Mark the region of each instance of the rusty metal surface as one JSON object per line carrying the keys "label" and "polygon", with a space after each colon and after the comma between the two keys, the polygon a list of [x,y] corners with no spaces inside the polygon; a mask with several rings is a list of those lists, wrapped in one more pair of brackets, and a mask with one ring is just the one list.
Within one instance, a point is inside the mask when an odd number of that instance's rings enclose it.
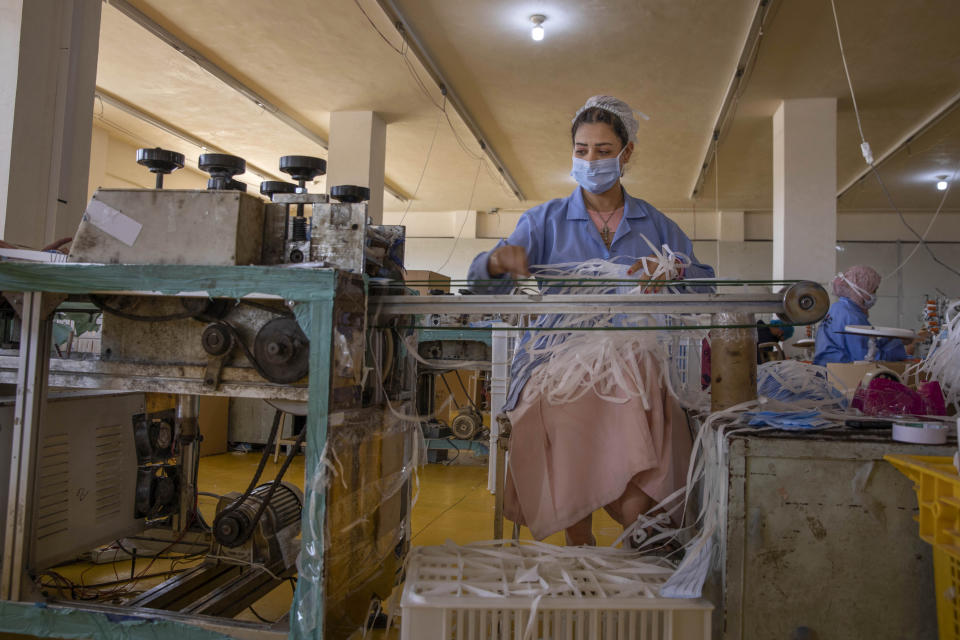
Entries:
{"label": "rusty metal surface", "polygon": [[844,430],[822,434],[761,434],[731,438],[727,468],[729,485],[725,566],[724,607],[718,607],[714,635],[729,640],[749,640],[757,638],[788,638],[800,626],[810,627],[818,640],[863,638],[867,639],[937,638],[931,548],[920,540],[914,520],[918,505],[910,481],[881,459],[884,454],[952,455],[957,446],[914,446],[891,441],[888,433]]}
{"label": "rusty metal surface", "polygon": [[747,313],[720,312],[712,316],[713,323],[719,325],[748,325],[752,328],[733,328],[713,329],[710,334],[712,368],[711,373],[711,407],[713,411],[721,411],[741,403],[757,399],[757,330],[751,326],[755,323],[755,314]]}
{"label": "rusty metal surface", "polygon": [[[79,360],[51,358],[48,385],[55,388],[104,389],[123,391],[136,391],[258,398],[269,398],[304,401],[309,397],[305,380],[302,386],[279,385],[266,382],[252,369],[236,367],[224,367],[220,387],[213,391],[204,386],[204,365],[157,365],[105,362],[98,360]],[[15,384],[19,359],[15,351],[4,350],[0,356],[0,383]]]}
{"label": "rusty metal surface", "polygon": [[233,191],[98,189],[93,198],[141,224],[142,228],[131,247],[91,223],[85,214],[71,245],[69,262],[115,264],[196,264],[224,266],[258,264],[260,260],[263,231],[263,201],[256,196]]}

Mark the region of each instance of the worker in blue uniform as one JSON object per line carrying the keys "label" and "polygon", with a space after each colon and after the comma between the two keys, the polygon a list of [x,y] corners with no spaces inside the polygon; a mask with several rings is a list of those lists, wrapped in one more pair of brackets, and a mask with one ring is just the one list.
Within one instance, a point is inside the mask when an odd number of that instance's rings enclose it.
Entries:
{"label": "worker in blue uniform", "polygon": [[[819,365],[825,365],[829,363],[847,363],[865,360],[869,346],[868,336],[843,333],[847,325],[869,325],[869,309],[876,303],[876,292],[881,281],[881,275],[871,267],[857,264],[834,278],[832,288],[838,299],[830,307],[828,313],[819,326],[816,336],[816,348],[813,363]],[[914,343],[906,345],[900,338],[877,338],[877,361],[898,361],[906,359],[913,351]]]}
{"label": "worker in blue uniform", "polygon": [[[525,351],[532,334],[523,336],[511,368],[511,383],[505,408],[513,425],[510,462],[504,496],[504,512],[509,519],[527,526],[538,540],[562,529],[569,545],[595,544],[590,515],[602,506],[625,528],[684,484],[691,440],[682,409],[661,383],[659,371],[652,366],[643,383],[649,405],[632,396],[623,403],[607,401],[593,392],[561,405],[551,404],[536,388],[524,389],[532,371],[540,364]],[[678,225],[647,202],[628,195],[619,180],[634,151],[638,123],[627,103],[609,96],[594,96],[575,114],[571,130],[573,153],[571,174],[578,184],[572,194],[525,211],[511,235],[475,258],[468,273],[473,289],[483,293],[509,293],[516,285],[515,279],[537,276],[538,267],[602,260],[621,264],[628,275],[637,274],[639,280],[713,278],[714,270],[696,259],[691,242]]]}

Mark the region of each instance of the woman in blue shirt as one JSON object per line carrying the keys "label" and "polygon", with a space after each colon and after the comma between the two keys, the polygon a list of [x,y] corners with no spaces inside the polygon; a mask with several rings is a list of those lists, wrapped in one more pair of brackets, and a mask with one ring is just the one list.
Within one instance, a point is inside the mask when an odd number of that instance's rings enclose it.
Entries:
{"label": "woman in blue shirt", "polygon": [[[814,364],[823,366],[829,363],[847,363],[864,360],[868,350],[868,337],[864,336],[842,333],[847,325],[870,325],[868,311],[876,303],[876,292],[881,281],[881,275],[871,267],[863,265],[851,267],[833,279],[832,288],[838,299],[832,304],[817,331]],[[897,361],[906,359],[913,350],[912,344],[905,347],[902,340],[894,338],[877,338],[877,361]]]}
{"label": "woman in blue shirt", "polygon": [[[505,495],[505,513],[511,520],[527,525],[537,539],[565,529],[567,544],[593,544],[591,513],[602,506],[625,527],[684,484],[690,447],[689,434],[683,411],[655,376],[643,383],[650,396],[647,406],[637,397],[622,403],[606,401],[593,393],[559,406],[550,403],[535,390],[524,390],[536,362],[531,362],[521,344],[511,368],[511,383],[506,408],[513,424],[510,462]],[[490,251],[476,256],[468,275],[476,290],[488,293],[510,292],[516,279],[536,275],[538,266],[602,259],[628,266],[628,274],[639,273],[641,280],[652,280],[644,259],[652,257],[651,247],[666,247],[690,260],[676,263],[671,278],[712,278],[715,271],[695,258],[691,242],[678,225],[648,203],[626,193],[619,180],[633,153],[638,123],[628,105],[609,96],[594,96],[578,111],[572,126],[573,157],[571,174],[580,185],[568,197],[547,202],[524,212],[512,234]]]}

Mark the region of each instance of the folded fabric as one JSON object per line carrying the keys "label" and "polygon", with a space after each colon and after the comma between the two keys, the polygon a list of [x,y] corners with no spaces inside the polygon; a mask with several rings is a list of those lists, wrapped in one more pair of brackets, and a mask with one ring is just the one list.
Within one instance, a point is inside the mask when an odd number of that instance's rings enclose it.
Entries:
{"label": "folded fabric", "polygon": [[865,415],[878,416],[923,415],[925,411],[923,399],[919,393],[900,383],[886,378],[880,378],[874,377],[866,388],[861,385],[856,390],[852,404],[853,408],[858,409]]}
{"label": "folded fabric", "polygon": [[784,430],[801,430],[815,428],[821,428],[834,425],[831,421],[821,416],[820,412],[816,410],[808,410],[806,411],[786,411],[782,412],[772,411],[764,411],[744,412],[750,426],[766,426]]}

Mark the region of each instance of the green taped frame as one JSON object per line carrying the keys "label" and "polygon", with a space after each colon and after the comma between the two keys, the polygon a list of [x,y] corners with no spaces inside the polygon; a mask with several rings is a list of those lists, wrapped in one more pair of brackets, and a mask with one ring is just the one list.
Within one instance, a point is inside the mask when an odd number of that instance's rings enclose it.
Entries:
{"label": "green taped frame", "polygon": [[162,638],[175,638],[179,640],[223,640],[231,636],[194,626],[172,621],[156,620],[130,616],[114,617],[101,613],[58,607],[54,608],[34,604],[0,601],[0,627],[5,632],[41,637],[71,639],[92,638],[96,640],[156,640]]}
{"label": "green taped frame", "polygon": [[[294,312],[310,343],[307,455],[308,482],[305,487],[299,579],[291,613],[291,636],[301,640],[323,640],[323,563],[325,508],[325,492],[322,482],[310,482],[311,477],[322,479],[326,476],[321,460],[327,437],[333,304],[337,275],[333,269],[305,269],[247,266],[139,265],[37,264],[0,262],[0,291],[11,292],[35,291],[72,294],[86,294],[92,292],[148,292],[169,295],[203,292],[210,297],[238,298],[254,294],[275,295],[296,303]],[[0,630],[46,637],[123,639],[140,638],[179,640],[210,640],[226,636],[181,623],[165,622],[115,622],[103,614],[0,601]]]}

